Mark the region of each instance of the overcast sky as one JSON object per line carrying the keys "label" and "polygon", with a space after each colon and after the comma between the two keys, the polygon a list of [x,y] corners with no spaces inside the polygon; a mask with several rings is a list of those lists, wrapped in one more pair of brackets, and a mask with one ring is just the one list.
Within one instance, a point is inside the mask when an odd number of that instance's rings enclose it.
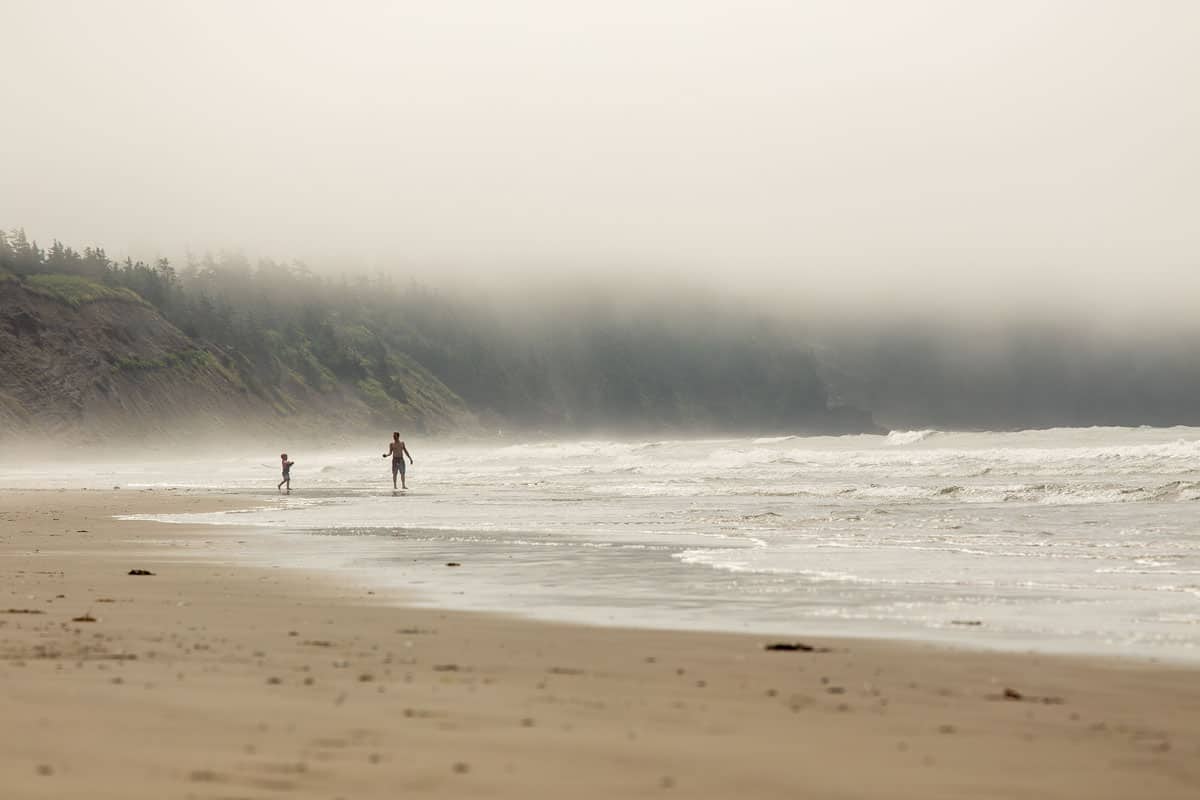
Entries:
{"label": "overcast sky", "polygon": [[34,236],[144,255],[236,246],[254,254],[319,260],[349,255],[428,269],[599,268],[704,272],[734,283],[822,287],[883,297],[1051,291],[1142,304],[1179,299],[1200,285],[1200,2],[1082,0],[734,2],[699,0],[331,2],[78,2],[3,0],[0,57],[0,227],[23,226]]}

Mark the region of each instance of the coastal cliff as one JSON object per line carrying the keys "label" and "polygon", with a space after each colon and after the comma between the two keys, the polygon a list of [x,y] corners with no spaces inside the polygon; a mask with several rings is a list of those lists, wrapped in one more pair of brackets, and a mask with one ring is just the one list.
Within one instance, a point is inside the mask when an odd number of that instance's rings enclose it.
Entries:
{"label": "coastal cliff", "polygon": [[440,290],[382,275],[328,277],[297,263],[249,262],[235,254],[189,261],[179,272],[168,262],[112,261],[98,247],[77,251],[58,242],[44,250],[19,231],[0,233],[0,436],[68,435],[79,441],[141,440],[211,430],[244,435],[287,429],[328,440],[393,428],[416,434],[487,435],[499,430],[522,436],[750,433],[825,434],[880,432],[869,413],[832,397],[811,349],[787,324],[702,292],[654,291],[638,295],[592,287],[481,287]]}
{"label": "coastal cliff", "polygon": [[168,301],[150,285],[142,291],[168,308],[166,312],[118,280],[98,281],[78,274],[0,274],[0,437],[68,437],[77,442],[142,442],[209,432],[267,437],[284,430],[329,439],[395,427],[418,433],[476,435],[499,428],[534,435],[588,430],[690,432],[702,430],[839,433],[876,430],[868,414],[851,407],[833,407],[807,353],[780,340],[751,340],[737,332],[671,327],[683,315],[666,309],[650,330],[646,317],[624,318],[581,313],[566,332],[552,323],[516,334],[499,322],[425,297],[400,326],[365,310],[322,309],[311,299],[303,304],[297,321],[252,322],[203,295],[190,305],[185,294]]}
{"label": "coastal cliff", "polygon": [[401,403],[373,391],[369,381],[355,386],[334,380],[312,381],[286,368],[269,384],[259,379],[245,355],[184,333],[145,300],[129,289],[109,287],[79,276],[38,275],[21,278],[8,274],[0,276],[0,436],[70,437],[83,442],[148,440],[209,431],[268,434],[276,429],[301,427],[330,434],[355,432],[373,423],[431,432],[471,425],[471,418],[456,395],[415,364],[402,367],[412,376],[411,402]]}

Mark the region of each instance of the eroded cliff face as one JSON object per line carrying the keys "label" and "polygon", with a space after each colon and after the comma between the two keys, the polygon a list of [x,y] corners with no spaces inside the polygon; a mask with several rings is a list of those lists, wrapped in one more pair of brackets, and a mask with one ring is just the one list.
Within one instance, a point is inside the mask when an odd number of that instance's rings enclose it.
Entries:
{"label": "eroded cliff face", "polygon": [[0,280],[0,439],[68,438],[84,443],[135,443],[163,439],[178,439],[198,434],[255,435],[272,438],[278,433],[330,436],[363,432],[382,425],[445,431],[466,417],[465,410],[448,389],[446,403],[436,396],[422,408],[389,408],[387,417],[354,387],[334,384],[315,389],[296,375],[285,374],[275,386],[248,385],[239,369],[238,355],[188,337],[135,294],[77,280],[66,292],[55,286],[49,289],[11,277]]}
{"label": "eroded cliff face", "polygon": [[114,435],[146,437],[160,433],[176,424],[220,423],[223,418],[253,417],[255,402],[219,354],[188,338],[132,293],[112,293],[73,301],[33,290],[13,279],[0,284],[0,431],[11,434],[78,434],[94,440]]}

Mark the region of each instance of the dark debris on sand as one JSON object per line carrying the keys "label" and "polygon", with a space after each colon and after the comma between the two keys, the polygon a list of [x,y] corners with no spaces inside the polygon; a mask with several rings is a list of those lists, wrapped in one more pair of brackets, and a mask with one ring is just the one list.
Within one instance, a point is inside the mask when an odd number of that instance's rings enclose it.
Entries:
{"label": "dark debris on sand", "polygon": [[1028,702],[1040,703],[1050,705],[1057,704],[1061,704],[1065,702],[1064,698],[1057,696],[1038,696],[1025,694],[1015,689],[1006,687],[1001,694],[988,695],[988,700]]}
{"label": "dark debris on sand", "polygon": [[824,647],[820,647],[798,642],[778,642],[765,645],[765,651],[788,652],[825,653],[830,652],[830,648]]}

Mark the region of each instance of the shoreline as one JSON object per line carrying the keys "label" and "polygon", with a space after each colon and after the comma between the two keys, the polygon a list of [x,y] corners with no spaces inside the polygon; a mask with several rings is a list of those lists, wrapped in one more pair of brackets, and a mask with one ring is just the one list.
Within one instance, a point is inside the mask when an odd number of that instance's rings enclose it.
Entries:
{"label": "shoreline", "polygon": [[[402,592],[331,581],[299,571],[238,565],[211,542],[230,529],[114,520],[112,515],[232,509],[244,505],[245,496],[141,491],[5,491],[0,503],[0,656],[0,707],[9,723],[0,737],[0,783],[17,797],[296,797],[491,796],[655,797],[674,790],[688,797],[1129,797],[1191,797],[1200,789],[1200,667],[1120,657],[1030,654],[878,639],[799,637],[816,651],[767,652],[765,635],[599,627],[409,606]],[[150,569],[154,576],[129,576],[129,569]]]}
{"label": "shoreline", "polygon": [[[226,519],[155,518],[156,514],[132,515],[133,520],[170,525],[202,525],[216,536],[268,541],[252,551],[230,555],[251,567],[281,567],[323,576],[335,583],[350,580],[380,591],[405,593],[397,605],[471,613],[497,613],[528,621],[616,629],[726,633],[785,638],[801,630],[806,635],[849,640],[932,645],[949,649],[995,653],[1021,653],[1154,662],[1200,667],[1200,652],[1192,643],[1157,639],[1104,639],[1101,631],[1071,637],[1051,632],[1022,629],[972,617],[970,612],[946,614],[936,622],[899,618],[892,620],[817,615],[795,618],[765,617],[751,623],[739,615],[720,616],[715,605],[707,615],[678,607],[662,613],[651,600],[636,604],[622,603],[620,592],[567,599],[559,604],[554,596],[521,596],[522,581],[500,575],[511,567],[495,556],[479,560],[473,546],[442,542],[438,558],[431,558],[427,545],[412,543],[420,551],[400,570],[394,564],[406,545],[392,546],[387,536],[345,536],[339,527],[291,527],[280,513],[273,521],[241,524],[236,513]],[[236,488],[222,490],[158,488],[152,491],[175,496],[213,496],[237,500],[240,510],[271,513],[292,510],[275,493]],[[395,496],[391,491],[346,493],[339,489],[304,489],[294,495],[298,501]],[[466,568],[451,575],[442,568],[445,560],[461,561]],[[272,552],[277,542],[291,555],[276,559]],[[708,569],[696,568],[704,577],[711,574]],[[673,560],[674,568],[686,570]],[[419,488],[407,494],[422,494]]]}
{"label": "shoreline", "polygon": [[[215,521],[158,520],[152,515],[133,515],[117,520],[207,531],[209,537],[241,541],[261,537],[270,541],[259,543],[252,554],[224,551],[224,556],[250,569],[278,569],[310,576],[335,588],[348,580],[366,591],[390,596],[395,607],[504,617],[523,622],[613,630],[706,633],[781,639],[796,635],[795,627],[809,627],[802,635],[843,642],[876,642],[899,646],[925,646],[961,652],[1055,656],[1127,663],[1157,663],[1200,669],[1200,651],[1182,651],[1153,644],[1138,652],[1089,645],[1082,639],[1070,645],[1052,637],[1042,641],[982,629],[970,620],[937,628],[915,626],[887,630],[828,631],[830,627],[857,628],[859,620],[832,621],[813,617],[785,627],[691,624],[679,617],[645,618],[638,621],[600,619],[598,614],[589,615],[580,608],[569,611],[543,611],[530,607],[485,608],[455,602],[454,595],[471,594],[471,589],[497,589],[488,583],[458,583],[465,590],[449,592],[431,588],[429,578],[440,573],[441,561],[420,579],[399,587],[388,579],[395,570],[356,564],[360,559],[371,560],[387,556],[368,543],[377,537],[346,537],[322,528],[289,532],[283,527],[247,526]],[[269,555],[275,542],[290,547],[312,536],[312,546],[325,539],[333,547],[343,547],[352,542],[356,552],[340,552],[341,563],[313,566],[306,562],[313,554],[276,559]],[[197,490],[189,494],[168,490],[172,497],[205,496],[235,501],[233,511],[264,507],[261,502],[275,496],[235,489],[226,491]],[[330,552],[324,549],[316,557],[326,560]],[[465,578],[467,573],[457,572],[454,578]],[[975,636],[985,630],[987,638]]]}

